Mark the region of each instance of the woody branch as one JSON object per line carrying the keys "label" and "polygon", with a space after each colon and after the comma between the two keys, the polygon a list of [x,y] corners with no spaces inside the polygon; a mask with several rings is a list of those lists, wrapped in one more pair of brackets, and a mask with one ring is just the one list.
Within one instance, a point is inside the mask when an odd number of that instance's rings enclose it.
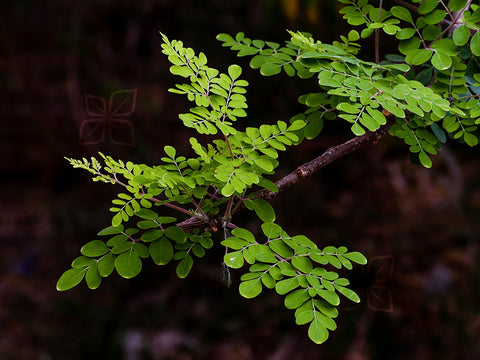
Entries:
{"label": "woody branch", "polygon": [[284,190],[306,178],[323,167],[354,151],[371,144],[375,144],[387,134],[389,129],[393,124],[394,117],[392,114],[385,111],[385,113],[387,120],[387,124],[383,125],[376,131],[367,133],[361,136],[356,137],[349,140],[344,143],[328,148],[324,153],[311,161],[300,166],[295,170],[277,181],[275,184],[279,190],[278,192],[273,192],[266,189],[256,192],[256,198],[262,198],[267,200],[271,200],[275,198]]}

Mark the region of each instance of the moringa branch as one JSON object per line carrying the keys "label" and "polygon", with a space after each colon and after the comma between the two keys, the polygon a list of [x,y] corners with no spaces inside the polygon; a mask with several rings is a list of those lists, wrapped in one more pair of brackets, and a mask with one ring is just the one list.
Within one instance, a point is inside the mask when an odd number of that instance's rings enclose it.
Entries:
{"label": "moringa branch", "polygon": [[364,134],[364,135],[353,138],[339,145],[328,148],[324,153],[311,161],[300,166],[295,170],[282,178],[275,183],[279,190],[278,192],[273,192],[265,189],[256,193],[256,198],[262,198],[267,200],[271,200],[277,197],[279,193],[309,176],[321,168],[346,155],[352,152],[370,144],[375,144],[387,134],[389,129],[393,124],[394,115],[385,113],[387,120],[387,124],[380,127],[377,131]]}
{"label": "moringa branch", "polygon": [[[354,151],[371,144],[376,144],[387,134],[395,119],[394,115],[384,110],[384,114],[387,119],[387,124],[380,127],[377,131],[368,133],[351,139],[339,145],[328,148],[324,153],[313,160],[300,166],[294,171],[279,180],[275,184],[279,190],[278,192],[273,192],[266,189],[258,191],[255,195],[255,198],[262,198],[268,201],[277,197],[280,192],[304,179],[323,167]],[[221,219],[214,218],[200,219],[196,217],[192,217],[176,225],[188,232],[195,228],[199,228],[207,226],[215,232],[218,230],[219,222],[227,221],[225,224],[228,227],[235,227],[235,225],[230,223],[225,218]],[[246,207],[243,204],[235,209],[234,213],[242,210]]]}

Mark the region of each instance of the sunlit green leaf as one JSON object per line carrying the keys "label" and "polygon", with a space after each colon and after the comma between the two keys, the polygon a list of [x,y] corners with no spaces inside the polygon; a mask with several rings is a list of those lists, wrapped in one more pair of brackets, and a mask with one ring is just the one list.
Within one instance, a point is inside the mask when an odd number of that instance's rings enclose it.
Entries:
{"label": "sunlit green leaf", "polygon": [[424,167],[429,168],[432,166],[432,162],[430,158],[428,156],[424,151],[421,151],[419,154],[419,159],[421,163]]}
{"label": "sunlit green leaf", "polygon": [[254,279],[242,282],[239,287],[239,291],[242,296],[246,298],[253,298],[257,296],[261,293],[262,289],[262,283],[260,278],[256,278],[258,279]]}
{"label": "sunlit green leaf", "polygon": [[83,256],[79,256],[73,260],[72,265],[71,263],[72,268],[82,268],[86,267],[90,265],[96,261],[94,258]]}
{"label": "sunlit green leaf", "polygon": [[458,11],[465,7],[466,3],[467,5],[468,0],[451,0],[448,2],[448,6],[451,11],[454,12]]}
{"label": "sunlit green leaf", "polygon": [[63,273],[57,282],[56,287],[58,291],[63,291],[68,290],[74,287],[80,283],[84,276],[88,268],[74,268],[70,269]]}
{"label": "sunlit green leaf", "polygon": [[319,296],[320,296],[332,305],[336,306],[340,304],[340,300],[338,296],[335,292],[327,290],[319,289],[317,289],[317,292]]}
{"label": "sunlit green leaf", "polygon": [[392,15],[401,20],[412,23],[413,21],[413,19],[409,10],[404,7],[400,6],[395,6],[390,9]]}
{"label": "sunlit green leaf", "polygon": [[[230,65],[228,69],[228,71],[230,78],[234,81],[241,75],[242,71],[241,67],[237,65]],[[255,52],[256,54],[256,51]]]}
{"label": "sunlit green leaf", "polygon": [[480,56],[480,31],[477,31],[473,36],[470,43],[470,47],[472,52],[475,56]]}
{"label": "sunlit green leaf", "polygon": [[116,258],[115,263],[115,267],[117,271],[122,277],[127,278],[132,278],[136,276],[141,271],[142,267],[142,263],[140,259],[136,253],[132,249],[121,254]]}
{"label": "sunlit green leaf", "polygon": [[308,331],[308,335],[311,340],[316,344],[320,344],[324,342],[328,339],[329,334],[327,329],[325,327],[321,322],[319,318],[314,318],[309,327]]}
{"label": "sunlit green leaf", "polygon": [[461,25],[454,31],[453,36],[453,40],[456,46],[463,46],[467,44],[470,37],[470,29],[465,25]]}
{"label": "sunlit green leaf", "polygon": [[113,272],[115,264],[115,256],[111,253],[107,253],[106,255],[101,258],[98,264],[98,269],[100,276],[104,277],[108,276]]}
{"label": "sunlit green leaf", "polygon": [[304,256],[296,256],[291,260],[291,264],[296,268],[304,273],[309,273],[313,268],[312,261],[311,263],[310,259]]}
{"label": "sunlit green leaf", "polygon": [[90,289],[94,289],[98,288],[101,282],[101,277],[99,273],[98,267],[98,263],[96,262],[89,266],[87,271],[85,275],[85,280],[87,284],[87,285]]}
{"label": "sunlit green leaf", "polygon": [[190,272],[193,265],[193,259],[188,253],[178,264],[176,270],[177,276],[180,278],[185,278]]}
{"label": "sunlit green leaf", "polygon": [[367,260],[365,256],[359,252],[353,251],[355,252],[350,252],[343,254],[343,256],[356,263],[363,265],[367,264]]}
{"label": "sunlit green leaf", "polygon": [[224,262],[227,266],[232,268],[237,269],[242,267],[244,263],[244,259],[242,251],[233,251],[235,252],[231,252],[224,255]]}
{"label": "sunlit green leaf", "polygon": [[307,289],[300,289],[292,292],[287,295],[284,302],[287,309],[295,309],[301,306],[310,297]]}
{"label": "sunlit green leaf", "polygon": [[254,210],[257,215],[262,221],[266,223],[274,221],[276,217],[273,208],[266,200],[262,199],[256,199],[254,200],[249,200],[245,201],[245,205],[248,209],[253,210]]}
{"label": "sunlit green leaf", "polygon": [[445,70],[451,67],[452,63],[452,58],[449,56],[442,53],[436,52],[433,56],[431,60],[432,64],[436,69],[441,70]]}
{"label": "sunlit green leaf", "polygon": [[89,257],[93,257],[100,256],[107,253],[109,250],[108,246],[102,241],[98,240],[93,240],[88,243],[81,248],[80,252],[84,255]]}
{"label": "sunlit green leaf", "polygon": [[356,303],[360,303],[360,299],[358,295],[352,290],[345,287],[336,285],[335,287],[337,290],[339,292],[350,300]]}

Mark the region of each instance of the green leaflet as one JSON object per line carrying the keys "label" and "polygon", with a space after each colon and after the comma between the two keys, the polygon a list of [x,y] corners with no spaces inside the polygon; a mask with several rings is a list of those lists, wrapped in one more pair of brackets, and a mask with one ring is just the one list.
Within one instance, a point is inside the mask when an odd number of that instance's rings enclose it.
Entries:
{"label": "green leaflet", "polygon": [[94,240],[84,245],[81,249],[81,253],[86,256],[93,257],[99,256],[104,254],[108,252],[109,250],[108,246],[102,241],[98,240]]}
{"label": "green leaflet", "polygon": [[193,258],[189,255],[187,254],[179,263],[177,266],[176,271],[178,277],[181,278],[185,278],[190,272],[193,265]]}
{"label": "green leaflet", "polygon": [[113,272],[115,265],[115,256],[111,253],[107,253],[106,255],[102,257],[98,263],[98,269],[100,276],[104,277],[108,276]]}
{"label": "green leaflet", "polygon": [[101,282],[101,275],[100,275],[97,262],[94,262],[93,264],[89,266],[85,275],[85,280],[87,284],[87,286],[91,289],[95,289],[99,287]]}
{"label": "green leaflet", "polygon": [[246,298],[252,298],[257,296],[261,293],[262,289],[262,285],[261,278],[258,278],[246,281],[245,281],[240,284],[239,289],[240,294]]}
{"label": "green leaflet", "polygon": [[237,269],[242,267],[244,263],[244,259],[242,251],[236,251],[225,254],[224,258],[224,262],[227,266],[232,268]]}
{"label": "green leaflet", "polygon": [[152,242],[149,246],[148,250],[151,257],[155,264],[160,265],[164,265],[170,262],[173,257],[174,251],[173,247],[170,241],[165,237],[161,237],[161,238]]}
{"label": "green leaflet", "polygon": [[318,344],[320,344],[324,342],[328,339],[328,332],[325,327],[322,323],[319,318],[314,318],[309,327],[308,331],[308,335],[310,339],[314,342]]}
{"label": "green leaflet", "polygon": [[256,199],[254,200],[247,200],[245,201],[245,205],[248,209],[253,210],[254,210],[257,215],[262,221],[268,223],[268,222],[272,222],[274,221],[276,216],[272,207],[266,200],[262,199]]}
{"label": "green leaflet", "polygon": [[139,257],[133,249],[131,249],[123,253],[118,256],[115,261],[115,268],[120,276],[128,279],[136,276],[141,271],[142,267],[142,263]]}
{"label": "green leaflet", "polygon": [[56,287],[58,291],[63,291],[68,290],[74,287],[80,283],[84,276],[88,268],[73,268],[64,272],[57,282]]}

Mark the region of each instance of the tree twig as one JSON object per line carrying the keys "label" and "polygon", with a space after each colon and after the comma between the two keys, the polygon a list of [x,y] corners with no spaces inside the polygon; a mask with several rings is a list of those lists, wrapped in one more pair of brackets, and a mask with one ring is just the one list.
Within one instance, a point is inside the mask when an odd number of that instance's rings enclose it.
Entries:
{"label": "tree twig", "polygon": [[311,161],[300,166],[295,170],[282,178],[275,183],[279,190],[278,192],[274,192],[264,189],[256,193],[256,198],[262,198],[267,200],[271,200],[275,198],[284,190],[306,178],[323,167],[354,151],[371,144],[375,144],[386,135],[393,123],[392,118],[394,118],[393,114],[388,114],[387,119],[387,124],[380,127],[377,131],[368,133],[351,139],[342,144],[331,147],[322,154]]}

